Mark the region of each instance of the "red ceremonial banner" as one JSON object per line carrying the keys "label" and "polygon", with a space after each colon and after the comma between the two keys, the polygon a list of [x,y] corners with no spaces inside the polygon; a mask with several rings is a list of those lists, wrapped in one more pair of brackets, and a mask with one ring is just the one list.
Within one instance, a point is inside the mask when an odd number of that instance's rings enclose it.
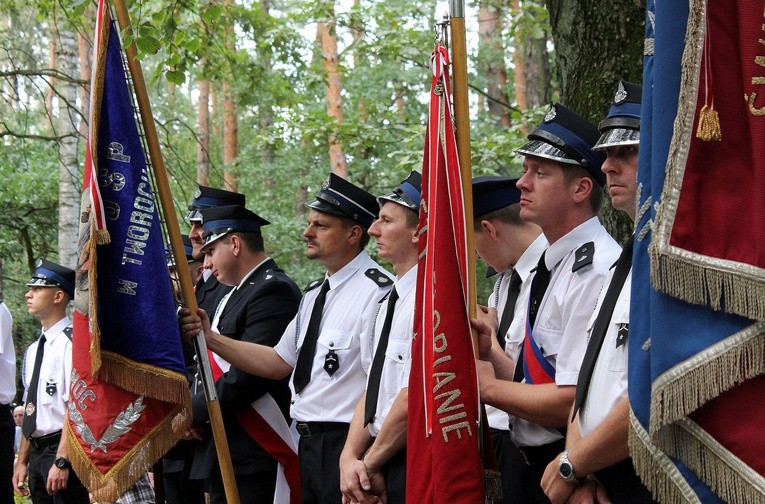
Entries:
{"label": "red ceremonial banner", "polygon": [[483,474],[479,450],[482,439],[478,429],[479,399],[474,353],[468,316],[467,293],[467,250],[463,193],[451,112],[447,49],[437,45],[431,57],[432,80],[428,127],[423,165],[422,198],[420,217],[419,255],[412,364],[409,387],[407,446],[407,502],[432,503],[456,502],[467,504],[484,502]]}

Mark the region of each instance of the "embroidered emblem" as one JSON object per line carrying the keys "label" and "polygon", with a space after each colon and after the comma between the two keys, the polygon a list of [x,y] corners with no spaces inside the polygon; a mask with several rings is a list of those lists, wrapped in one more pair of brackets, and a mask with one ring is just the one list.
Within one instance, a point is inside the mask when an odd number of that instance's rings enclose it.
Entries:
{"label": "embroidered emblem", "polygon": [[56,383],[52,383],[46,382],[45,392],[51,397],[55,395],[57,388]]}
{"label": "embroidered emblem", "polygon": [[392,285],[393,281],[382,271],[376,268],[371,268],[365,271],[365,275],[376,283],[377,283],[379,287],[386,287]]}
{"label": "embroidered emblem", "polygon": [[614,104],[619,105],[623,103],[627,99],[628,95],[624,87],[622,82],[620,80],[617,91],[614,97]]}
{"label": "embroidered emblem", "polygon": [[194,199],[197,199],[201,197],[202,193],[200,188],[197,188],[197,189],[194,194]]}
{"label": "embroidered emblem", "polygon": [[30,402],[26,405],[25,409],[25,413],[28,417],[29,416],[33,415],[36,409],[34,404]]}
{"label": "embroidered emblem", "polygon": [[628,337],[629,327],[629,323],[620,323],[618,328],[616,340],[616,349],[626,344]]}
{"label": "embroidered emblem", "polygon": [[557,115],[557,113],[554,105],[552,105],[551,108],[545,116],[544,118],[544,122],[547,123],[554,121]]}
{"label": "embroidered emblem", "polygon": [[304,292],[307,292],[315,288],[323,283],[324,279],[325,278],[320,278],[322,279],[318,279],[311,282],[304,288]]}
{"label": "embroidered emblem", "polygon": [[322,187],[322,189],[325,190],[329,188],[330,186],[330,179],[329,177],[323,182]]}
{"label": "embroidered emblem", "polygon": [[572,267],[572,272],[576,272],[586,266],[592,264],[594,257],[594,250],[595,252],[594,242],[588,242],[580,247],[575,253],[574,263]]}
{"label": "embroidered emblem", "polygon": [[118,415],[115,420],[106,430],[100,440],[97,440],[88,426],[85,422],[80,411],[76,408],[74,401],[70,401],[68,408],[69,416],[75,425],[75,429],[85,443],[90,444],[91,453],[100,448],[105,454],[107,451],[107,445],[116,441],[125,434],[131,430],[130,425],[139,419],[145,407],[143,404],[143,396],[139,396],[136,401],[128,405],[125,410]]}
{"label": "embroidered emblem", "polygon": [[324,365],[324,369],[331,377],[339,368],[339,361],[338,356],[334,350],[330,350],[326,356]]}

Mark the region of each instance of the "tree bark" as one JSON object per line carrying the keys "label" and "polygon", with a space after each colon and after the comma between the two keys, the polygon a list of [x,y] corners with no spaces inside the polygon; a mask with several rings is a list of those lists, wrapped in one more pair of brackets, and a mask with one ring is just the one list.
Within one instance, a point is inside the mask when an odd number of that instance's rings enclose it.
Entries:
{"label": "tree bark", "polygon": [[[609,4],[592,0],[547,0],[554,44],[556,49],[557,73],[561,88],[561,102],[581,115],[596,123],[604,117],[612,100],[619,78],[638,83],[642,81],[642,60],[644,29],[644,3],[636,0],[618,0]],[[632,223],[623,212],[614,212],[609,203],[600,214],[605,226],[617,240],[622,241],[632,232]]]}
{"label": "tree bark", "polygon": [[[532,108],[540,107],[551,102],[552,92],[550,58],[548,47],[548,34],[545,29],[538,37],[525,37],[521,49],[523,54],[526,89],[527,107]],[[529,0],[530,3],[543,6],[543,0]]]}
{"label": "tree bark", "polygon": [[334,119],[335,126],[330,133],[328,140],[331,171],[341,177],[347,178],[347,166],[346,157],[338,135],[337,127],[343,122],[342,97],[342,79],[339,69],[339,62],[334,5],[331,1],[328,5],[327,20],[318,24],[317,30],[321,30],[323,65],[327,80],[327,90],[326,94],[328,115]]}
{"label": "tree bark", "polygon": [[[222,87],[224,104],[223,107],[224,129],[223,135],[224,189],[231,191],[236,191],[237,185],[235,170],[238,156],[238,129],[237,110],[232,83],[234,71],[232,67],[227,70],[230,78],[225,80]],[[234,54],[236,50],[234,35],[233,19],[229,19],[224,30],[224,34],[226,46],[229,51]],[[227,0],[225,4],[227,7],[231,5],[231,0]]]}
{"label": "tree bark", "polygon": [[488,97],[488,112],[496,118],[497,125],[506,128],[510,127],[511,123],[508,105],[509,101],[505,91],[507,83],[507,72],[504,57],[504,49],[502,39],[502,2],[498,0],[481,0],[478,13],[479,23],[478,33],[479,39],[479,69],[486,77],[486,90]]}
{"label": "tree bark", "polygon": [[[79,220],[80,178],[79,179],[80,166],[78,155],[78,112],[76,108],[78,92],[76,83],[60,79],[56,89],[58,97],[58,115],[56,119],[58,134],[62,137],[59,143],[59,208],[58,259],[61,264],[73,268],[77,258],[77,244]],[[78,46],[75,34],[67,29],[58,28],[56,42],[57,51],[56,56],[57,68],[61,73],[74,79],[79,75],[78,64]]]}
{"label": "tree bark", "polygon": [[[55,77],[51,76],[48,81],[48,88],[45,101],[46,113],[50,126],[53,127],[54,125],[53,101],[55,92],[56,82]],[[50,39],[49,44],[49,57],[48,68],[52,69],[56,69],[56,59],[57,39],[58,35],[55,23],[51,22],[49,28]]]}
{"label": "tree bark", "polygon": [[[210,115],[209,108],[210,86],[210,81],[205,78],[201,78],[198,82],[199,99],[198,106],[197,145],[197,172],[196,179],[198,184],[204,186],[209,186],[209,175],[210,159],[209,155],[210,141]],[[204,60],[201,65],[204,69]]]}

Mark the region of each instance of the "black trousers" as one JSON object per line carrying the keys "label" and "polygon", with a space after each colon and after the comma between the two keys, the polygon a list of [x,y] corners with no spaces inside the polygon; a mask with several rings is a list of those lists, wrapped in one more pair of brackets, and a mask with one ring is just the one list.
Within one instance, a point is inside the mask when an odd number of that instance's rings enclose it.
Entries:
{"label": "black trousers", "polygon": [[527,464],[522,476],[522,491],[520,497],[516,502],[528,504],[550,504],[550,500],[544,493],[541,487],[541,480],[547,466],[565,447],[565,440],[562,439],[545,445],[533,447],[521,447],[519,449]]}
{"label": "black trousers", "polygon": [[503,493],[503,498],[495,502],[495,504],[513,504],[521,502],[519,499],[522,493],[522,476],[527,466],[524,458],[517,446],[512,442],[509,430],[491,429],[491,437],[500,473]]}
{"label": "black trousers", "polygon": [[604,487],[609,497],[614,504],[646,504],[654,502],[651,493],[643,484],[637,475],[630,457],[616,464],[597,472],[595,475]]}
{"label": "black trousers", "polygon": [[30,447],[28,469],[28,482],[33,504],[89,504],[90,500],[87,490],[80,481],[73,469],[70,468],[66,488],[58,491],[52,496],[48,494],[46,489],[48,474],[55,461],[58,444],[51,445],[34,449]]}
{"label": "black trousers", "polygon": [[384,468],[384,475],[386,479],[387,504],[406,504],[406,469],[407,449],[403,448],[387,462]]}
{"label": "black trousers", "polygon": [[301,483],[302,500],[303,504],[333,504],[342,502],[342,495],[340,488],[339,458],[348,434],[348,426],[315,433],[309,436],[301,436],[298,448]]}
{"label": "black trousers", "polygon": [[[235,474],[235,480],[241,504],[273,504],[276,482],[277,469],[249,474]],[[226,504],[227,500],[221,474],[218,465],[213,470],[210,476],[210,504]]]}
{"label": "black trousers", "polygon": [[13,493],[12,482],[14,459],[15,424],[12,417],[11,411],[8,405],[0,405],[0,502],[13,503]]}

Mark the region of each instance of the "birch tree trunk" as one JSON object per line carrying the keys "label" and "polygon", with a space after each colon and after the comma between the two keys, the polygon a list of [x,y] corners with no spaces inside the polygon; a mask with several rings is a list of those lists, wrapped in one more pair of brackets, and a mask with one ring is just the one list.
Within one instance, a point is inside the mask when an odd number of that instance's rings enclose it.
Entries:
{"label": "birch tree trunk", "polygon": [[[77,259],[77,240],[79,227],[80,167],[78,156],[78,112],[76,108],[78,93],[77,85],[64,79],[60,79],[56,88],[58,101],[58,114],[56,120],[56,128],[61,139],[59,143],[59,222],[58,241],[59,263],[69,267],[74,267]],[[57,50],[56,59],[58,71],[74,80],[79,76],[78,61],[78,46],[75,33],[67,29],[57,29],[56,46]]]}

